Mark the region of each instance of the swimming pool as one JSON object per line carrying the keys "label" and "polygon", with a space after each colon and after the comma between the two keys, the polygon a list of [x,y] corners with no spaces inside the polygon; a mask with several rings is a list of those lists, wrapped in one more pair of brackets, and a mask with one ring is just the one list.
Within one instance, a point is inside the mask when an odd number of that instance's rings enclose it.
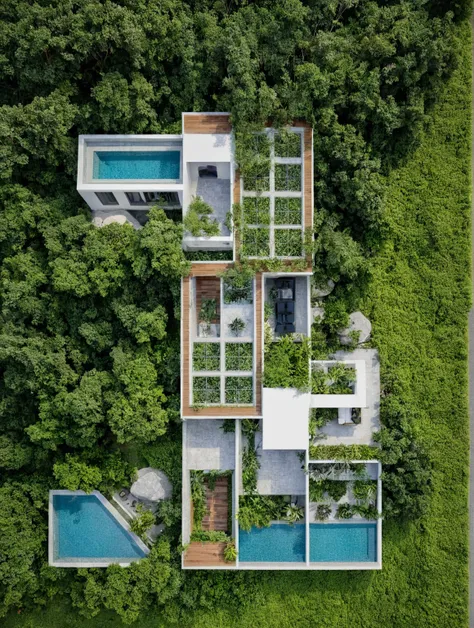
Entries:
{"label": "swimming pool", "polygon": [[180,176],[180,151],[167,151],[95,151],[93,158],[93,179],[124,180],[178,180]]}
{"label": "swimming pool", "polygon": [[283,522],[282,524],[273,524],[266,528],[258,528],[254,527],[248,532],[239,530],[239,562],[305,562],[305,524],[296,524],[292,526]]}
{"label": "swimming pool", "polygon": [[310,562],[376,562],[377,558],[376,545],[376,523],[344,524],[340,523],[334,524],[323,524],[310,524]]}
{"label": "swimming pool", "polygon": [[127,530],[102,502],[96,494],[89,495],[73,493],[67,494],[52,494],[53,521],[53,561],[58,562],[93,562],[109,564],[115,562],[120,563],[134,561],[144,557],[148,554],[146,546],[133,534]]}

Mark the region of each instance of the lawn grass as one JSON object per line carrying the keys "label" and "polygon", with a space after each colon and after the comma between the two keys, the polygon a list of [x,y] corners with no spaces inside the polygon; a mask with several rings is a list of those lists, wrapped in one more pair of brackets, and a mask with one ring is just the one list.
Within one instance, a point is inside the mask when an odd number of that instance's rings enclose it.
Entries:
{"label": "lawn grass", "polygon": [[[187,613],[178,625],[196,628],[316,627],[321,628],[406,628],[461,628],[468,624],[468,513],[467,506],[468,466],[467,329],[467,315],[470,299],[470,209],[469,204],[470,78],[470,36],[467,24],[462,31],[465,43],[462,65],[447,85],[445,93],[434,112],[432,124],[415,154],[388,177],[386,203],[391,236],[377,258],[361,306],[373,323],[373,341],[380,351],[382,385],[391,384],[415,413],[418,437],[422,439],[434,464],[433,491],[428,514],[419,522],[404,525],[383,522],[383,571],[375,572],[259,572],[258,582],[252,579],[251,602],[237,613],[229,608]],[[5,628],[93,628],[121,624],[115,614],[104,613],[92,620],[83,620],[60,600],[56,600],[44,611],[10,616],[4,623]],[[136,625],[145,628],[169,626],[159,611],[147,613]],[[224,574],[208,572],[205,577],[220,584]]]}

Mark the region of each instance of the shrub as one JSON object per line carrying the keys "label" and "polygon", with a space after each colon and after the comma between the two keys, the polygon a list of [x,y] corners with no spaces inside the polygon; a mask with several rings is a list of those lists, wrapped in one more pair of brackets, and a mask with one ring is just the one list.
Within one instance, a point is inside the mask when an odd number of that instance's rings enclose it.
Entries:
{"label": "shrub", "polygon": [[244,197],[243,202],[243,217],[245,225],[268,225],[270,222],[270,199],[267,197]]}
{"label": "shrub", "polygon": [[303,254],[303,244],[302,233],[300,229],[283,229],[279,228],[274,230],[275,246],[275,255],[278,257],[301,257]]}
{"label": "shrub", "polygon": [[327,383],[328,378],[326,373],[324,369],[316,365],[312,367],[311,374],[311,390],[312,394],[328,394],[329,390]]}
{"label": "shrub", "polygon": [[130,527],[131,531],[138,535],[142,540],[146,540],[146,534],[150,528],[154,525],[155,521],[155,515],[149,510],[143,510],[141,507],[139,511],[137,507],[139,515],[130,522]]}
{"label": "shrub", "polygon": [[265,355],[263,381],[265,387],[276,388],[280,387],[287,388],[292,387],[302,390],[309,390],[309,366],[310,348],[309,339],[302,337],[300,342],[295,342],[291,336],[284,336],[269,345]]}
{"label": "shrub", "polygon": [[220,403],[220,377],[208,377],[198,376],[193,378],[193,403],[198,405],[215,404]]}
{"label": "shrub", "polygon": [[252,303],[253,297],[253,285],[254,271],[248,266],[241,264],[236,264],[223,273],[224,287],[224,304],[241,303]]}
{"label": "shrub", "polygon": [[284,519],[291,525],[301,520],[304,516],[304,508],[300,507],[293,504],[289,504],[286,508],[284,515]]}
{"label": "shrub", "polygon": [[349,519],[353,517],[354,513],[354,511],[353,506],[347,503],[343,503],[338,506],[337,511],[337,517],[341,519]]}
{"label": "shrub", "polygon": [[253,400],[253,377],[247,377],[231,376],[225,378],[225,400],[227,404],[252,404]]}
{"label": "shrub", "polygon": [[274,496],[253,494],[249,495],[240,496],[239,501],[239,512],[238,514],[239,526],[243,531],[248,531],[254,526],[259,528],[264,527],[268,527],[273,520],[279,520],[283,518],[288,505],[281,496]]}
{"label": "shrub", "polygon": [[338,415],[338,408],[313,408],[310,412],[309,429],[309,433],[311,440],[316,436],[318,429],[321,429],[331,421],[337,419]]}
{"label": "shrub", "polygon": [[235,562],[237,558],[237,552],[235,542],[236,541],[232,540],[228,542],[227,543],[224,549],[224,560],[227,562]]}
{"label": "shrub", "polygon": [[228,326],[231,331],[235,336],[239,336],[241,332],[245,329],[246,325],[244,321],[243,320],[239,318],[235,318]]}
{"label": "shrub", "polygon": [[193,348],[193,369],[196,371],[219,371],[220,367],[220,344],[211,342],[207,343],[194,343]]}
{"label": "shrub", "polygon": [[184,228],[194,237],[208,237],[220,235],[220,226],[218,222],[209,218],[213,213],[213,208],[205,202],[200,196],[193,198],[184,217],[183,222]]}
{"label": "shrub", "polygon": [[376,494],[377,490],[377,482],[370,480],[356,480],[353,484],[352,489],[354,496],[357,500],[363,500],[365,501],[371,499]]}
{"label": "shrub", "polygon": [[340,480],[334,480],[324,479],[323,482],[323,487],[324,491],[328,493],[329,497],[335,502],[339,502],[342,497],[346,495],[347,491],[347,482]]}
{"label": "shrub", "polygon": [[248,227],[243,230],[242,236],[242,255],[249,257],[268,257],[270,250],[269,229],[261,227],[253,228]]}
{"label": "shrub", "polygon": [[207,511],[205,486],[204,481],[204,475],[203,471],[193,470],[190,473],[191,495],[193,506],[193,531],[198,531],[202,529],[202,521]]}
{"label": "shrub", "polygon": [[355,368],[338,363],[333,366],[330,366],[328,370],[328,376],[332,383],[329,387],[329,394],[353,394],[354,392],[353,386],[356,380],[356,373]]}
{"label": "shrub", "polygon": [[301,191],[301,165],[275,164],[275,190],[280,191]]}
{"label": "shrub", "polygon": [[379,519],[380,515],[374,503],[369,504],[358,504],[353,506],[353,511],[366,519]]}
{"label": "shrub", "polygon": [[275,156],[286,158],[297,158],[301,157],[301,134],[289,131],[284,129],[274,135],[274,146]]}
{"label": "shrub", "polygon": [[379,447],[364,445],[312,445],[310,448],[310,460],[383,460],[382,452]]}
{"label": "shrub", "polygon": [[212,530],[194,530],[191,535],[190,538],[191,541],[204,542],[210,542],[214,543],[223,542],[229,542],[229,537],[226,532],[222,531]]}
{"label": "shrub", "polygon": [[277,197],[275,198],[274,219],[275,225],[302,225],[302,203],[300,198],[290,198]]}
{"label": "shrub", "polygon": [[251,371],[253,363],[253,347],[252,343],[226,343],[225,348],[225,358],[226,370],[231,371]]}
{"label": "shrub", "polygon": [[327,520],[332,510],[331,506],[328,504],[318,504],[316,511],[316,518],[319,520],[324,521],[322,520]]}
{"label": "shrub", "polygon": [[202,299],[201,304],[200,312],[199,313],[199,320],[210,324],[217,318],[217,303],[216,299],[210,298],[212,299]]}

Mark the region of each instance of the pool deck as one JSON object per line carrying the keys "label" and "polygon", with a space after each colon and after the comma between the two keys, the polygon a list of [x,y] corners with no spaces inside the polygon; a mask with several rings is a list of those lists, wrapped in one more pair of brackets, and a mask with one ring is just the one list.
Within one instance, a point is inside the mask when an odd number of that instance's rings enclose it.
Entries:
{"label": "pool deck", "polygon": [[[69,568],[82,568],[105,567],[114,564],[124,567],[138,561],[129,561],[111,560],[107,559],[86,561],[82,560],[68,560],[66,561],[54,558],[54,516],[53,497],[56,495],[83,495],[89,495],[81,490],[74,491],[66,490],[50,490],[49,495],[48,530],[48,562],[50,566]],[[136,534],[132,532],[128,523],[103,495],[96,490],[89,494],[96,496],[101,503],[115,519],[127,532],[133,540],[145,554],[149,554],[150,550],[140,538]]]}

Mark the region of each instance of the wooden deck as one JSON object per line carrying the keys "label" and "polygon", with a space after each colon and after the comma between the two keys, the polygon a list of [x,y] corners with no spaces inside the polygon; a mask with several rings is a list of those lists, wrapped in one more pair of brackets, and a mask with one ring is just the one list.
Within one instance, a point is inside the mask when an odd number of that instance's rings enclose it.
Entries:
{"label": "wooden deck", "polygon": [[225,567],[230,567],[235,566],[235,563],[226,562],[224,559],[224,549],[227,543],[211,543],[191,542],[185,552],[183,563],[184,567],[212,567],[216,566]]}
{"label": "wooden deck", "polygon": [[220,279],[217,277],[196,277],[196,309],[198,316],[204,299],[213,299],[216,303],[216,317],[210,322],[215,323],[220,323]]}
{"label": "wooden deck", "polygon": [[213,263],[192,263],[190,275],[184,278],[182,284],[182,367],[181,371],[182,385],[182,416],[186,418],[194,418],[203,417],[243,418],[260,417],[262,411],[261,406],[262,392],[261,388],[263,364],[263,340],[262,319],[263,297],[263,285],[261,272],[256,275],[256,286],[254,298],[255,310],[255,337],[256,351],[255,404],[251,406],[212,406],[199,409],[193,409],[190,402],[191,380],[190,345],[192,341],[192,335],[190,327],[191,315],[191,283],[193,277],[216,277],[234,264],[231,262],[217,262]]}
{"label": "wooden deck", "polygon": [[206,485],[206,500],[207,512],[202,522],[202,526],[203,530],[211,530],[229,532],[228,527],[228,509],[229,505],[228,482],[228,477],[217,478],[214,490],[212,490]]}
{"label": "wooden deck", "polygon": [[232,129],[229,114],[188,114],[183,115],[183,133],[198,134],[211,134],[215,133],[222,134],[230,133]]}

